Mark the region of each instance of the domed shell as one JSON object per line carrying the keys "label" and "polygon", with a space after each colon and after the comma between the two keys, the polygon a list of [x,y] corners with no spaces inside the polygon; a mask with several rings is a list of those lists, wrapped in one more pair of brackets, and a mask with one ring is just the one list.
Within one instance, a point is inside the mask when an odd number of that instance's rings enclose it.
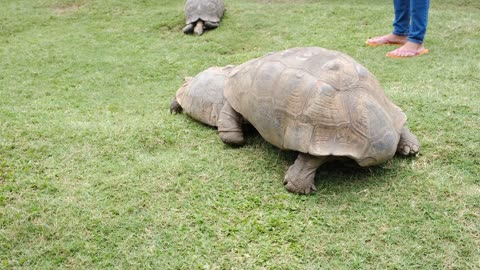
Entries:
{"label": "domed shell", "polygon": [[225,83],[226,75],[234,66],[227,66],[225,67],[212,67],[203,71],[193,78],[187,79],[180,89],[176,93],[176,100],[181,106],[185,112],[193,118],[199,121],[207,124],[211,126],[216,126],[218,117],[221,109],[224,103],[224,99],[223,92]]}
{"label": "domed shell", "polygon": [[185,6],[186,24],[194,23],[200,19],[204,21],[215,22],[220,22],[225,10],[223,0],[187,0]]}
{"label": "domed shell", "polygon": [[342,53],[321,48],[311,47],[307,48],[295,48],[267,55],[250,61],[236,67],[229,75],[225,88],[225,97],[232,106],[238,112],[259,131],[263,138],[279,148],[293,150],[317,156],[346,156],[355,160],[362,166],[378,164],[392,157],[395,153],[399,140],[400,132],[406,121],[406,117],[402,110],[387,98],[375,77],[365,68],[350,57]]}

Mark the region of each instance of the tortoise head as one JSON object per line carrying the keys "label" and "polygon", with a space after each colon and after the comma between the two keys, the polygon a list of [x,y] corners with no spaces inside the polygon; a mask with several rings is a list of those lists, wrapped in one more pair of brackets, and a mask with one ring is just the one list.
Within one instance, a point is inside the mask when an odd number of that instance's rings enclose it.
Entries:
{"label": "tortoise head", "polygon": [[185,76],[183,85],[177,90],[175,98],[171,101],[170,108],[170,113],[174,113],[175,114],[180,113],[184,110],[183,109],[180,102],[179,104],[179,100],[182,100],[185,94],[186,88],[188,88],[189,83],[192,81],[193,77],[186,77]]}

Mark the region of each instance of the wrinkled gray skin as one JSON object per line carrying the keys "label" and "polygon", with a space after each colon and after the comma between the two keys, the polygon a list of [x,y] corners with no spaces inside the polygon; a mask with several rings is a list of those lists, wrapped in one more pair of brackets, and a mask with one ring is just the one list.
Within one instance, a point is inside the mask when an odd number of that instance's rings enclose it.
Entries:
{"label": "wrinkled gray skin", "polygon": [[186,26],[182,29],[185,34],[195,33],[197,35],[203,35],[204,30],[211,29],[218,27],[225,10],[223,0],[187,0],[185,6]]}
{"label": "wrinkled gray skin", "polygon": [[171,112],[179,113],[183,110],[197,120],[212,126],[218,127],[220,137],[224,143],[239,146],[245,143],[241,124],[247,121],[254,126],[265,140],[279,148],[298,151],[299,155],[294,163],[288,170],[284,179],[285,188],[293,193],[307,194],[315,190],[314,179],[317,168],[330,159],[347,158],[353,159],[361,166],[369,166],[379,164],[393,157],[395,153],[402,155],[416,155],[419,151],[420,145],[416,137],[406,128],[406,117],[402,110],[390,101],[374,76],[352,58],[342,53],[315,47],[308,48],[295,48],[265,55],[238,66],[216,67],[210,68],[185,83],[178,91],[171,105]]}

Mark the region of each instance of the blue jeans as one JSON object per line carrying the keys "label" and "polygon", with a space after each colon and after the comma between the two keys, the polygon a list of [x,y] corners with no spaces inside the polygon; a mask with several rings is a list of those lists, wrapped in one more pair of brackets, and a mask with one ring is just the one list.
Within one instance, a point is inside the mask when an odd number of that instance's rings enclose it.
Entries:
{"label": "blue jeans", "polygon": [[419,44],[422,44],[425,36],[428,20],[428,12],[429,8],[430,0],[393,0],[394,6],[395,18],[393,24],[394,29],[393,34],[400,36],[408,36],[408,41]]}

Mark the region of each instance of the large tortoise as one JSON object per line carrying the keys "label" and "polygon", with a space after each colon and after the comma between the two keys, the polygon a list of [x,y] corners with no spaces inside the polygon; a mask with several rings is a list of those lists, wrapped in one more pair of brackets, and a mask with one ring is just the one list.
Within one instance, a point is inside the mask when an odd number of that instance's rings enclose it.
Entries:
{"label": "large tortoise", "polygon": [[224,13],[225,9],[223,0],[187,0],[185,6],[186,25],[183,29],[184,34],[192,33],[192,32],[198,35],[202,35],[205,29],[213,29],[219,26],[220,21]]}
{"label": "large tortoise", "polygon": [[378,81],[367,69],[350,57],[342,53],[316,47],[290,49],[265,55],[235,67],[215,68],[202,72],[189,83],[185,83],[177,92],[176,97],[171,106],[172,112],[180,112],[182,108],[196,119],[209,125],[218,127],[219,135],[223,142],[233,145],[244,145],[242,123],[246,120],[254,126],[265,140],[282,149],[288,149],[300,152],[297,159],[287,172],[283,182],[290,192],[307,194],[315,190],[314,178],[317,168],[325,162],[338,157],[347,157],[353,159],[361,166],[369,166],[379,164],[393,157],[396,152],[402,155],[413,155],[418,153],[420,146],[418,140],[406,127],[406,117],[402,110],[388,99]]}

